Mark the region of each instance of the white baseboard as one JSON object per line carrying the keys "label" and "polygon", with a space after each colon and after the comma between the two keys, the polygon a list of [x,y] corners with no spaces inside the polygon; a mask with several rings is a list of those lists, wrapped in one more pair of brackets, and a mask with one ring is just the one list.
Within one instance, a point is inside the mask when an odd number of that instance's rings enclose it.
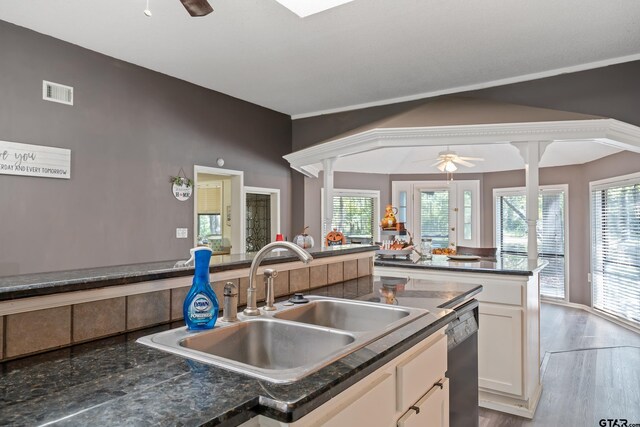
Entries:
{"label": "white baseboard", "polygon": [[525,406],[527,402],[516,400],[510,401],[510,399],[487,392],[481,390],[479,398],[479,406],[485,408],[522,417],[529,419],[533,419],[542,393],[542,383],[536,389],[528,402],[528,406]]}
{"label": "white baseboard", "polygon": [[545,303],[579,309],[583,310],[616,324],[634,332],[640,333],[640,327],[632,323],[627,321],[605,313],[583,304],[574,303],[563,301],[557,301],[551,300],[541,299],[541,303]]}

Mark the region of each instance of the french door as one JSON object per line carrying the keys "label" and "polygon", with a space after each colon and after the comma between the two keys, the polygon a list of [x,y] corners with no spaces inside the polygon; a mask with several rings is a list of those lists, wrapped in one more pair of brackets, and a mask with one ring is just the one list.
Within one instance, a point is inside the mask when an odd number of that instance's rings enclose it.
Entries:
{"label": "french door", "polygon": [[398,207],[400,220],[405,222],[417,241],[423,238],[431,238],[433,247],[479,246],[479,207],[479,181],[394,181],[392,185],[393,198],[394,206]]}

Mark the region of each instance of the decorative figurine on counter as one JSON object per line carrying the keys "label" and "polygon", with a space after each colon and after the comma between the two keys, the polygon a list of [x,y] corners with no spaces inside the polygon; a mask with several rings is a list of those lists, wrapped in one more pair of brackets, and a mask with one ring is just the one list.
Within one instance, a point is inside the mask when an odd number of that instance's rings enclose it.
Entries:
{"label": "decorative figurine on counter", "polygon": [[325,242],[326,247],[333,246],[338,246],[346,244],[346,238],[343,233],[334,228],[333,231],[329,232],[326,237]]}
{"label": "decorative figurine on counter", "polygon": [[310,248],[314,246],[314,240],[311,236],[306,233],[309,227],[310,226],[305,226],[301,234],[294,237],[293,242],[295,244],[299,246],[304,249],[306,249]]}
{"label": "decorative figurine on counter", "polygon": [[385,211],[385,215],[380,224],[382,229],[393,229],[395,230],[397,226],[397,222],[396,215],[398,213],[398,209],[394,207],[390,204],[387,204]]}

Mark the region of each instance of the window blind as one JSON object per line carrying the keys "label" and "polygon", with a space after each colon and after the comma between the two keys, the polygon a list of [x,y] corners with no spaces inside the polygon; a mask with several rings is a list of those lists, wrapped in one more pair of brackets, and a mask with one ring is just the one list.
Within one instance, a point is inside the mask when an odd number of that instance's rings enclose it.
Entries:
{"label": "window blind", "polygon": [[333,197],[333,212],[332,227],[340,231],[349,239],[353,237],[358,237],[372,239],[374,227],[374,197],[355,195],[337,195]]}
{"label": "window blind", "polygon": [[449,190],[436,190],[434,191],[421,191],[420,210],[421,238],[432,238],[432,246],[436,248],[447,248],[449,245]]}
{"label": "window blind", "polygon": [[[549,190],[543,192],[539,197],[539,219],[537,229],[538,257],[545,260],[549,263],[540,273],[541,294],[546,297],[565,299],[565,201],[564,192],[560,190]],[[514,195],[504,195],[496,197],[496,237],[497,245],[501,253],[512,254],[526,256],[528,233],[526,218],[526,197],[523,193]]]}
{"label": "window blind", "polygon": [[595,187],[592,191],[592,205],[591,209],[592,227],[592,274],[593,304],[595,308],[640,324],[640,182],[603,188]]}

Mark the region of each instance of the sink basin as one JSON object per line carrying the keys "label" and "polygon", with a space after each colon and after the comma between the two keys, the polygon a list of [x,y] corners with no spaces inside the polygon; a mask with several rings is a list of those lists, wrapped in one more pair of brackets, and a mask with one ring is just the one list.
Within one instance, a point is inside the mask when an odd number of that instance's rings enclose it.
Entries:
{"label": "sink basin", "polygon": [[239,315],[241,321],[232,323],[219,321],[214,329],[205,331],[189,331],[184,327],[158,333],[140,338],[138,342],[154,348],[205,363],[218,366],[275,383],[290,383],[309,375],[429,312],[427,310],[321,297],[309,296],[310,302],[304,306],[286,307],[282,303],[276,304],[277,312],[265,312],[259,317],[250,317]]}
{"label": "sink basin", "polygon": [[[183,339],[179,344],[183,347],[263,369],[279,370],[296,368],[309,364],[316,364],[355,341],[355,337],[351,334],[306,327],[300,325],[275,321],[269,318],[250,320],[225,328],[203,332]],[[300,346],[301,341],[306,344]]]}
{"label": "sink basin", "polygon": [[352,331],[364,331],[383,330],[388,326],[410,315],[411,311],[407,309],[385,305],[377,305],[347,300],[323,299],[321,300],[313,300],[306,304],[275,314],[275,318],[288,320],[343,330]]}

